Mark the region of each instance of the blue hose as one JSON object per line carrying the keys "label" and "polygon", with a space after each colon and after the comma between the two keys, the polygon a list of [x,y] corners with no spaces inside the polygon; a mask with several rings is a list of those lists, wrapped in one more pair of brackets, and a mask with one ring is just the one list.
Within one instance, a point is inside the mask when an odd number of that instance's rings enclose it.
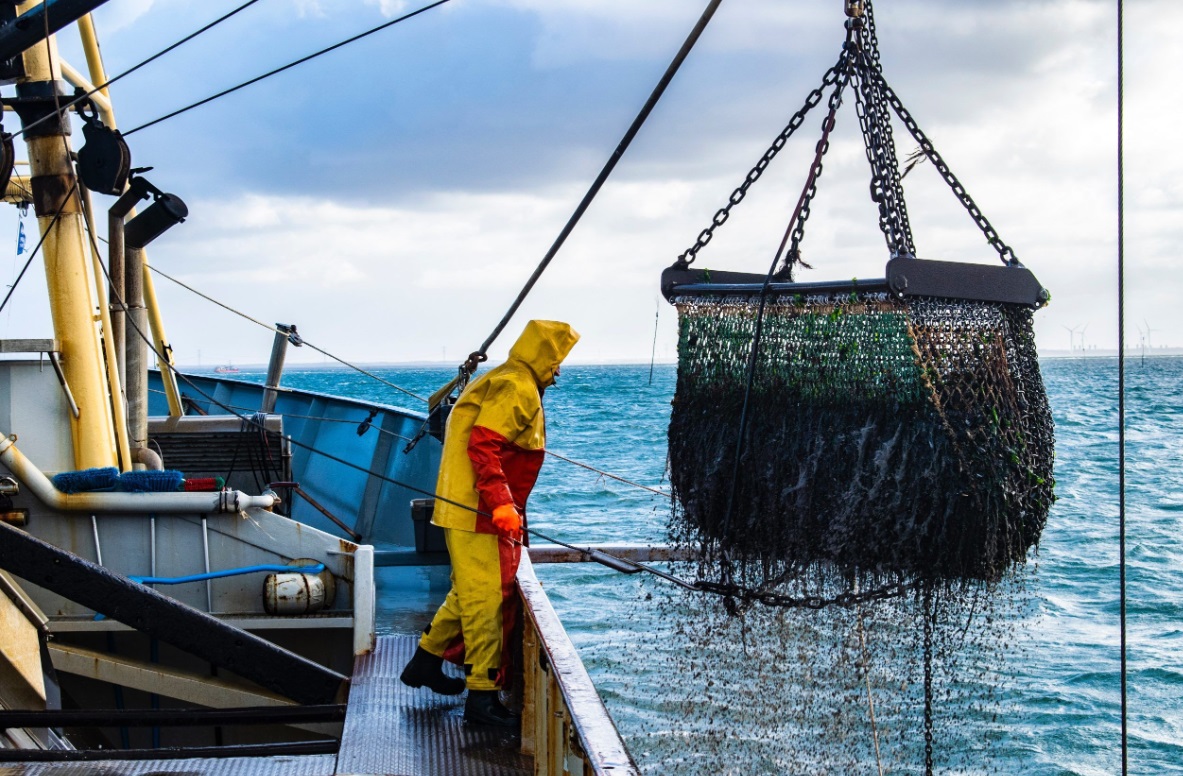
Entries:
{"label": "blue hose", "polygon": [[[321,563],[317,563],[311,566],[297,567],[275,564],[264,564],[176,577],[161,577],[128,575],[128,579],[139,583],[152,585],[159,584],[167,585],[197,582],[258,572],[319,574],[325,571],[326,567]],[[107,615],[97,612],[93,620],[98,621],[105,619]]]}
{"label": "blue hose", "polygon": [[257,572],[276,572],[318,574],[325,570],[325,565],[318,563],[312,566],[302,567],[296,567],[274,564],[265,564],[176,577],[128,576],[131,580],[144,584],[180,584],[234,576]]}

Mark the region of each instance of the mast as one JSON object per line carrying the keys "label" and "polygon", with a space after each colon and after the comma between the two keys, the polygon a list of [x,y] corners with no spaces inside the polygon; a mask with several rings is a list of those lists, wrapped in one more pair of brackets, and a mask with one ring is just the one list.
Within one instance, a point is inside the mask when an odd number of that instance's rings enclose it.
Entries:
{"label": "mast", "polygon": [[[150,271],[147,253],[145,249],[141,252],[143,264],[143,296],[148,322],[152,331],[153,345],[156,357],[165,359],[168,364],[161,364],[160,372],[171,416],[178,417],[184,414],[176,375],[170,367],[175,365],[172,348],[165,331],[163,318],[157,298],[153,278]],[[91,80],[94,85],[105,84],[108,79],[102,59],[97,36],[91,15],[87,14],[78,20],[78,27]],[[112,129],[118,129],[112,105],[99,105],[104,125]],[[109,99],[109,91],[104,87],[100,93]],[[128,218],[135,216],[137,212],[133,207]]]}
{"label": "mast", "polygon": [[[71,158],[69,117],[38,124],[26,137],[35,212],[44,238],[43,255],[55,338],[60,342],[63,370],[78,407],[77,415],[69,414],[73,442],[74,464],[77,469],[114,466],[118,463],[110,400],[104,376],[104,363],[96,310],[97,294],[88,263],[81,200]],[[56,104],[69,99],[62,96],[57,85],[62,73],[54,36],[22,53],[25,75],[17,82],[17,108],[24,126],[57,110]],[[40,6],[39,0],[29,0],[18,5],[18,13],[24,14]]]}

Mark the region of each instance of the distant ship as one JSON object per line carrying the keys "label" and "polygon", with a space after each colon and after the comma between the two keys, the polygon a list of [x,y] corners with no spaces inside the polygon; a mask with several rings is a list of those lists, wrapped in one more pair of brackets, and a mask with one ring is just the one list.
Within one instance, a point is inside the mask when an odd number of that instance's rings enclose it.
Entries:
{"label": "distant ship", "polygon": [[238,368],[232,365],[216,366],[213,371],[219,374],[235,374],[241,372]]}

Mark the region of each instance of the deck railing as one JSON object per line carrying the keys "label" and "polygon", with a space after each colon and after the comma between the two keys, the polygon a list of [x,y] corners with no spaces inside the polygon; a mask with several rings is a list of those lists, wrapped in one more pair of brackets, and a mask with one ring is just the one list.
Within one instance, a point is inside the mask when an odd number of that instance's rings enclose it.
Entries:
{"label": "deck railing", "polygon": [[529,557],[523,553],[517,577],[524,610],[523,635],[524,697],[522,724],[522,751],[534,757],[536,776],[630,776],[640,774],[582,662],[536,577]]}

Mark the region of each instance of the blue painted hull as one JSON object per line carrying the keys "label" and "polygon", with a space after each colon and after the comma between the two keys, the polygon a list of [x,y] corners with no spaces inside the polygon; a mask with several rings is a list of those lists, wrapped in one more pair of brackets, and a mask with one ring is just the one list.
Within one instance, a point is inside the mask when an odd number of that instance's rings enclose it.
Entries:
{"label": "blue painted hull", "polygon": [[[284,433],[292,439],[292,477],[308,495],[361,536],[361,541],[381,551],[414,551],[415,543],[410,501],[434,490],[442,447],[436,439],[425,435],[409,453],[403,452],[407,442],[420,431],[426,416],[396,407],[313,392],[284,389],[279,393],[274,414],[283,416]],[[181,385],[181,393],[209,415],[236,414],[249,417],[261,406],[264,388],[260,384],[204,375],[186,375]],[[347,534],[305,499],[295,496],[291,505],[293,519],[346,539]],[[149,412],[151,416],[167,415],[168,409],[158,371],[149,373]],[[357,433],[363,422],[376,411],[368,429],[362,434]]]}

